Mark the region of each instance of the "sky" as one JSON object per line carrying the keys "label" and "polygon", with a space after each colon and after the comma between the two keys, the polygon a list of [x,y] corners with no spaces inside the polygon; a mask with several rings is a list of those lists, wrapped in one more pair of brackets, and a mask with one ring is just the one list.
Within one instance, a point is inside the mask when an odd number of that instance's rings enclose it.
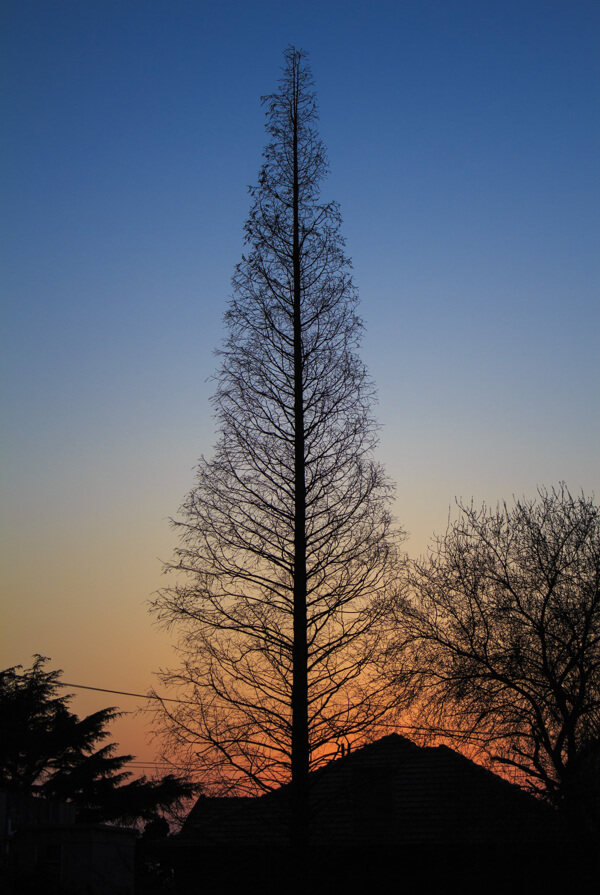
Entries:
{"label": "sky", "polygon": [[[300,3],[182,0],[4,0],[2,7],[2,394],[2,599],[0,667],[29,663],[34,652],[48,656],[67,682],[141,693],[158,684],[154,672],[176,662],[173,635],[158,628],[147,611],[152,593],[166,583],[161,570],[176,543],[168,525],[194,481],[193,469],[200,454],[210,455],[217,436],[209,402],[232,273],[243,249],[243,227],[266,140],[260,96],[275,91],[286,46],[307,50],[319,98],[320,128],[332,168],[322,197],[339,201],[365,325],[362,355],[378,388],[379,455],[396,487],[394,510],[411,555],[422,554],[434,532],[442,532],[457,497],[492,503],[564,481],[574,493],[600,494],[599,301],[600,4],[583,0],[414,0]],[[128,714],[112,728],[116,740],[151,769],[160,749],[143,714]],[[145,703],[137,699],[73,689],[78,713],[114,704],[131,713]]]}

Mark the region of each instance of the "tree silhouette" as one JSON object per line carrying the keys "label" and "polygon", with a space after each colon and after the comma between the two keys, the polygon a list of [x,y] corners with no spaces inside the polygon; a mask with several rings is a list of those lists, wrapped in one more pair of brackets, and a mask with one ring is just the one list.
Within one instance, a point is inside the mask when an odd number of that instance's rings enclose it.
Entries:
{"label": "tree silhouette", "polygon": [[103,709],[81,719],[69,709],[70,695],[59,695],[61,670],[45,671],[46,659],[38,655],[29,669],[16,666],[0,671],[0,787],[72,803],[76,806],[78,820],[98,822],[115,821],[132,823],[139,819],[154,820],[160,812],[193,795],[197,787],[181,778],[169,774],[158,781],[143,777],[127,782],[133,773],[125,768],[133,756],[115,754],[116,744],[97,745],[109,736],[106,726],[120,714],[113,708]]}
{"label": "tree silhouette", "polygon": [[162,622],[179,628],[182,666],[164,677],[181,688],[195,705],[163,706],[172,735],[205,768],[205,780],[257,793],[291,780],[294,799],[294,840],[306,839],[308,770],[337,750],[344,738],[358,736],[388,709],[393,695],[373,662],[381,650],[381,604],[396,558],[390,539],[390,484],[372,457],[377,431],[369,409],[374,390],[357,353],[362,327],[355,310],[357,299],[340,231],[338,204],[321,202],[318,190],[327,170],[325,150],[316,130],[317,110],[311,75],[303,52],[287,49],[279,91],[264,98],[269,138],[244,235],[248,248],[232,277],[234,293],[225,317],[228,335],[222,350],[214,402],[220,435],[213,460],[200,459],[196,482],[175,525],[182,541],[170,569],[185,573],[185,580],[161,592],[154,606]]}
{"label": "tree silhouette", "polygon": [[516,500],[513,506],[501,505],[496,510],[460,505],[461,515],[436,542],[429,557],[412,565],[410,593],[397,606],[397,621],[404,645],[413,644],[415,672],[422,679],[424,704],[430,724],[462,729],[467,740],[477,739],[493,762],[514,768],[530,787],[600,830],[600,510],[588,497],[572,497],[564,485],[551,491],[540,490],[536,500]]}

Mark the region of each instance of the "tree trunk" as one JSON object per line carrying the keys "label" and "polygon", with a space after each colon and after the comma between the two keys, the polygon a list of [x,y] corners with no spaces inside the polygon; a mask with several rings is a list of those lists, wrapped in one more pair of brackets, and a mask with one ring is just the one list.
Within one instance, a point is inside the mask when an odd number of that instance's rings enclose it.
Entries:
{"label": "tree trunk", "polygon": [[295,459],[294,516],[294,584],[293,652],[292,725],[292,816],[291,833],[298,882],[303,879],[308,839],[308,783],[309,761],[308,722],[307,641],[306,512],[305,453],[301,292],[301,271],[299,221],[298,146],[298,80],[296,67],[294,71],[293,100],[293,314]]}

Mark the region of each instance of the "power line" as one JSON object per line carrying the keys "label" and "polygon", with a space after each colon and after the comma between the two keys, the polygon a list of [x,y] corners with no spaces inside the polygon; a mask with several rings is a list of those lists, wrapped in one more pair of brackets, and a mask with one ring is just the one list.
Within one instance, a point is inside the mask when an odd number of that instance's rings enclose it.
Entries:
{"label": "power line", "polygon": [[[56,683],[60,686],[75,688],[126,696],[144,699],[151,699],[163,702],[168,701],[183,704],[197,704],[190,701],[179,700],[173,698],[161,697],[155,694],[143,694],[137,693],[90,686],[61,681]],[[128,763],[128,767],[138,770],[148,767],[161,768],[170,768],[174,770],[188,770],[188,768],[172,765],[167,762],[160,762],[153,760],[145,761],[137,758]]]}
{"label": "power line", "polygon": [[195,705],[198,703],[188,700],[183,700],[172,698],[164,697],[154,694],[144,694],[127,691],[123,691],[65,682],[57,682],[59,686],[75,688],[126,696],[159,701],[160,702],[172,702],[182,704]]}
{"label": "power line", "polygon": [[[445,736],[457,736],[469,741],[481,741],[486,739],[480,735],[467,733],[458,729],[438,728],[388,722],[385,726],[397,730],[404,730],[432,735]],[[170,702],[187,705],[197,705],[196,701],[164,697],[154,694],[144,694],[78,684],[66,682],[57,682],[60,686],[69,687],[126,696],[148,700],[153,700],[161,702]]]}

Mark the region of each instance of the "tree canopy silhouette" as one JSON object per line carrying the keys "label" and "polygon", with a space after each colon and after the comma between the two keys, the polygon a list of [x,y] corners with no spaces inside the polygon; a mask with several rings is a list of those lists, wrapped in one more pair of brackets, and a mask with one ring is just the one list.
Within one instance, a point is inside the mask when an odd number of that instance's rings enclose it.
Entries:
{"label": "tree canopy silhouette", "polygon": [[397,605],[397,620],[403,644],[412,643],[415,674],[420,676],[429,723],[461,729],[467,741],[475,736],[493,762],[514,768],[533,790],[569,809],[600,831],[600,509],[586,496],[573,497],[564,485],[550,491],[541,489],[536,500],[521,500],[492,509],[459,504],[461,515],[435,543],[429,557],[412,565],[409,594]]}
{"label": "tree canopy silhouette", "polygon": [[311,74],[302,52],[289,48],[278,91],[264,98],[269,138],[245,230],[246,251],[233,276],[233,294],[225,318],[228,334],[222,350],[214,403],[220,434],[213,458],[199,460],[196,483],[174,524],[181,541],[171,568],[185,578],[161,592],[154,606],[161,620],[179,630],[182,667],[164,676],[196,704],[164,709],[173,735],[204,767],[207,781],[262,792],[292,778],[299,837],[306,824],[306,785],[309,769],[335,752],[343,738],[359,736],[387,710],[393,697],[388,682],[377,674],[375,660],[381,649],[380,605],[395,563],[389,508],[391,489],[381,467],[373,459],[377,430],[370,411],[373,388],[357,352],[363,326],[356,312],[357,297],[340,232],[341,217],[337,203],[321,201],[319,189],[328,169],[324,147],[316,131],[317,109]]}
{"label": "tree canopy silhouette", "polygon": [[113,743],[98,745],[109,737],[107,725],[120,714],[113,708],[106,708],[80,719],[69,707],[70,695],[59,695],[61,670],[45,671],[46,659],[38,655],[29,670],[17,665],[0,671],[0,788],[25,792],[75,804],[79,821],[134,823],[138,819],[153,820],[161,811],[191,797],[198,787],[173,774],[153,781],[142,777],[129,781],[133,774],[126,767],[133,756],[115,754],[117,746]]}

